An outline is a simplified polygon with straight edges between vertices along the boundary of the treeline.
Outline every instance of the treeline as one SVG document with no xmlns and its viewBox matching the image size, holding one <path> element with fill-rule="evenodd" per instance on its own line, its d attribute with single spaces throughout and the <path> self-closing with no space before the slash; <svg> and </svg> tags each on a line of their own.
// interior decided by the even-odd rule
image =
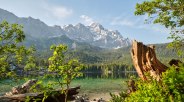
<svg viewBox="0 0 184 102">
<path fill-rule="evenodd" d="M 129 66 L 124 64 L 87 64 L 89 65 L 85 65 L 82 71 L 85 72 L 90 72 L 88 73 L 93 72 L 103 72 L 101 73 L 110 72 L 122 72 L 131 71 L 135 71 L 134 67 L 133 66 Z"/>
<path fill-rule="evenodd" d="M 135 70 L 133 66 L 129 66 L 124 64 L 114 64 L 110 63 L 112 64 L 89 64 L 84 66 L 82 70 L 83 74 L 84 79 L 85 78 L 89 78 L 87 77 L 92 78 L 125 78 L 135 75 L 133 76 L 137 76 L 137 72 Z"/>
<path fill-rule="evenodd" d="M 84 78 L 89 77 L 95 78 L 96 77 L 102 77 L 109 78 L 109 77 L 113 78 L 117 78 L 128 77 L 128 74 L 134 75 L 138 75 L 137 74 L 133 65 L 131 66 L 124 64 L 115 63 L 105 64 L 99 63 L 101 64 L 83 64 L 83 67 L 81 71 L 82 72 L 84 73 Z M 16 71 L 18 75 L 22 77 L 25 76 L 27 77 L 32 76 L 41 76 L 48 73 L 48 63 L 49 65 L 48 61 L 44 60 L 45 59 L 40 59 L 40 62 L 36 62 L 37 68 L 33 68 L 28 70 L 24 70 L 23 66 L 22 68 L 17 68 L 17 71 Z"/>
</svg>

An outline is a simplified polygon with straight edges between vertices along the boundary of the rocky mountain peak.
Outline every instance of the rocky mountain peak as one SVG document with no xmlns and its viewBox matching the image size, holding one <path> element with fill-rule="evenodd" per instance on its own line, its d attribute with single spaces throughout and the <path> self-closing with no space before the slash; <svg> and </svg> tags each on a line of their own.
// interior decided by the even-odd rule
<svg viewBox="0 0 184 102">
<path fill-rule="evenodd" d="M 105 29 L 101 24 L 97 23 L 94 23 L 89 26 L 86 26 L 80 23 L 79 23 L 75 25 L 76 26 L 70 25 L 64 26 L 63 29 L 67 32 L 66 34 L 69 38 L 77 41 L 82 42 L 88 43 L 92 45 L 104 48 L 119 48 L 127 46 L 129 46 L 129 40 L 123 38 L 119 31 L 115 30 L 116 31 Z"/>
<path fill-rule="evenodd" d="M 69 25 L 65 25 L 61 28 L 64 28 L 75 27 L 71 24 L 67 24 Z"/>
<path fill-rule="evenodd" d="M 97 31 L 104 30 L 104 28 L 101 24 L 97 23 L 93 23 L 89 26 L 92 28 Z"/>
<path fill-rule="evenodd" d="M 116 29 L 115 31 L 109 30 L 103 27 L 101 24 L 97 23 L 93 23 L 89 26 L 86 26 L 80 23 L 79 23 L 75 25 L 70 24 L 65 26 L 61 27 L 57 25 L 53 26 L 49 26 L 43 22 L 41 20 L 30 17 L 18 17 L 12 13 L 2 9 L 0 9 L 0 22 L 5 19 L 9 22 L 12 23 L 16 23 L 20 24 L 24 26 L 24 31 L 27 37 L 28 36 L 33 38 L 31 39 L 40 39 L 45 38 L 43 39 L 52 38 L 56 38 L 61 39 L 61 36 L 66 36 L 66 38 L 73 40 L 77 42 L 81 42 L 88 43 L 88 44 L 104 48 L 118 48 L 125 47 L 130 45 L 130 41 L 129 39 L 125 39 Z"/>
<path fill-rule="evenodd" d="M 57 29 L 62 29 L 61 26 L 57 25 L 52 26 Z"/>
<path fill-rule="evenodd" d="M 80 23 L 77 24 L 74 26 L 78 28 L 84 27 L 86 26 Z"/>
</svg>

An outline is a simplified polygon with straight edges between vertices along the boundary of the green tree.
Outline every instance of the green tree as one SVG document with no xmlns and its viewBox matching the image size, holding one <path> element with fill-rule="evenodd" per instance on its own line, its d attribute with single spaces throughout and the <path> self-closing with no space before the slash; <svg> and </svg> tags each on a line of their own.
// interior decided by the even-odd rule
<svg viewBox="0 0 184 102">
<path fill-rule="evenodd" d="M 184 27 L 183 29 L 184 23 L 184 0 L 148 0 L 136 5 L 136 8 L 135 15 L 146 15 L 146 13 L 149 17 L 150 18 L 145 21 L 149 22 L 158 23 L 165 26 L 167 28 L 171 29 L 171 33 L 170 31 L 171 36 L 167 38 L 172 39 L 173 39 L 173 42 L 169 44 L 169 47 L 172 47 L 178 50 L 178 55 L 182 55 L 182 52 L 181 47 L 183 46 L 184 40 Z"/>
<path fill-rule="evenodd" d="M 0 69 L 0 78 L 11 77 L 15 77 L 16 75 L 15 70 L 20 67 L 23 63 L 25 59 L 25 56 L 31 54 L 32 52 L 32 50 L 30 48 L 29 50 L 24 47 L 26 46 L 21 45 L 21 42 L 24 40 L 25 36 L 23 30 L 22 31 L 23 27 L 21 25 L 15 24 L 10 24 L 6 21 L 3 21 L 0 25 Z"/>
<path fill-rule="evenodd" d="M 25 71 L 26 71 L 28 77 L 28 72 L 31 71 L 32 71 L 31 75 L 34 75 L 32 74 L 36 75 L 37 74 L 36 71 L 39 71 L 39 65 L 36 64 L 36 59 L 34 55 L 35 50 L 36 51 L 34 47 L 32 47 L 28 49 L 25 49 L 26 53 L 25 52 L 26 55 L 24 59 L 26 58 L 27 60 L 23 63 L 25 63 L 24 70 Z"/>
<path fill-rule="evenodd" d="M 17 24 L 11 24 L 11 26 L 8 22 L 4 21 L 0 24 L 0 66 L 1 70 L 0 71 L 0 77 L 3 78 L 11 75 L 12 76 L 16 74 L 13 72 L 13 68 L 10 67 L 14 65 L 12 64 L 15 63 L 15 58 L 16 60 L 16 62 L 19 63 L 22 61 L 22 56 L 20 56 L 20 53 L 19 53 L 22 48 L 16 45 L 19 43 L 23 41 L 25 37 L 23 32 L 22 30 L 22 26 L 20 26 Z"/>
<path fill-rule="evenodd" d="M 51 46 L 51 50 L 53 50 L 53 54 L 49 59 L 49 72 L 53 72 L 53 74 L 56 73 L 55 78 L 57 79 L 57 83 L 62 89 L 65 95 L 65 102 L 67 101 L 67 97 L 69 88 L 72 80 L 77 77 L 81 76 L 81 73 L 79 71 L 81 70 L 82 66 L 77 60 L 66 60 L 64 57 L 66 56 L 64 55 L 67 50 L 67 46 L 61 44 L 57 46 L 54 46 L 56 45 Z M 65 89 L 66 87 L 66 91 Z"/>
</svg>

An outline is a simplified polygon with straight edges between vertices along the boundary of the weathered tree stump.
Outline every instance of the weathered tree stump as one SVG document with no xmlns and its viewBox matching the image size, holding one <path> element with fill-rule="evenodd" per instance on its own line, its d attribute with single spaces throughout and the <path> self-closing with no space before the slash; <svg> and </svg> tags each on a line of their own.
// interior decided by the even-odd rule
<svg viewBox="0 0 184 102">
<path fill-rule="evenodd" d="M 129 94 L 136 91 L 135 81 L 133 79 L 129 79 L 128 82 L 128 87 L 127 94 Z"/>
<path fill-rule="evenodd" d="M 156 57 L 155 51 L 155 47 L 153 46 L 147 46 L 140 42 L 138 42 L 134 40 L 132 44 L 132 47 L 131 54 L 134 66 L 139 76 L 142 80 L 147 80 L 147 78 L 145 74 L 147 73 L 148 74 L 152 77 L 157 80 L 160 80 L 160 76 L 162 72 L 165 72 L 168 67 L 160 62 Z"/>
</svg>

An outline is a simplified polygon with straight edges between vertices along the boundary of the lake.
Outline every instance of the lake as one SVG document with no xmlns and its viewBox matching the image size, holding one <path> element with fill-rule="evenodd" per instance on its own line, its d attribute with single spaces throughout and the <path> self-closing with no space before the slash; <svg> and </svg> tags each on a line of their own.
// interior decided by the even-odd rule
<svg viewBox="0 0 184 102">
<path fill-rule="evenodd" d="M 105 73 L 99 72 L 84 72 L 82 77 L 76 79 L 72 81 L 71 86 L 76 86 L 80 85 L 81 87 L 81 93 L 99 92 L 107 93 L 110 92 L 117 92 L 118 90 L 122 90 L 126 89 L 126 86 L 124 82 L 126 80 L 131 76 L 137 76 L 137 72 L 135 71 L 117 72 L 113 72 L 113 73 L 109 71 L 110 72 Z M 22 79 L 23 80 L 21 80 L 17 82 L 13 82 L 10 80 L 0 80 L 0 94 L 4 94 L 5 92 L 10 91 L 13 86 L 15 86 L 23 84 L 26 81 Z M 52 79 L 46 79 L 45 83 L 46 82 L 51 81 L 56 81 L 56 79 Z"/>
<path fill-rule="evenodd" d="M 135 71 L 128 71 L 124 72 L 109 72 L 105 73 L 99 72 L 83 72 L 83 76 L 80 78 L 125 78 L 125 79 L 130 77 L 131 76 L 137 76 L 137 72 Z"/>
</svg>

